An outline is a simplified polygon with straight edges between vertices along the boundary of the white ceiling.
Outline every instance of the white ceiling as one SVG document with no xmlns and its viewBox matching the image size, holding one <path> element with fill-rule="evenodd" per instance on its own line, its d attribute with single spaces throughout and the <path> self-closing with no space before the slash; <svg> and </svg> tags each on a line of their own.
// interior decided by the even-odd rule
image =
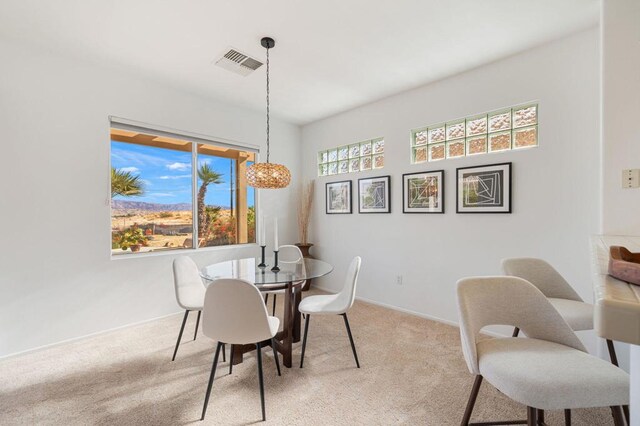
<svg viewBox="0 0 640 426">
<path fill-rule="evenodd" d="M 377 0 L 332 0 L 312 1 L 290 0 L 70 0 L 60 1 L 26 0 L 3 0 L 0 4 L 0 36 L 41 45 L 47 48 L 112 66 L 122 67 L 194 93 L 258 110 L 264 110 L 264 66 L 248 77 L 242 77 L 213 65 L 213 61 L 231 46 L 262 60 L 265 53 L 259 42 L 266 34 L 276 39 L 276 47 L 271 51 L 272 113 L 291 122 L 304 124 L 498 59 L 594 25 L 598 22 L 600 0 Z"/>
</svg>

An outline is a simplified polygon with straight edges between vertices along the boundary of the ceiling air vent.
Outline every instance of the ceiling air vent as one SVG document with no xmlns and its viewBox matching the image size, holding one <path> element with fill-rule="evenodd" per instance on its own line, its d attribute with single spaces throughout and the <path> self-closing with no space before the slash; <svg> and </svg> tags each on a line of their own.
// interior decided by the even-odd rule
<svg viewBox="0 0 640 426">
<path fill-rule="evenodd" d="M 247 55 L 242 53 L 235 49 L 231 48 L 215 62 L 216 65 L 240 75 L 244 76 L 248 75 L 263 65 L 263 63 Z"/>
</svg>

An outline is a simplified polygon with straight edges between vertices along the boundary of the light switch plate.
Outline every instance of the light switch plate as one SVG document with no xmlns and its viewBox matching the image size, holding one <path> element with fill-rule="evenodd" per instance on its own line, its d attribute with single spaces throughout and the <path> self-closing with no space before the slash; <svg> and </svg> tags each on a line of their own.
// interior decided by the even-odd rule
<svg viewBox="0 0 640 426">
<path fill-rule="evenodd" d="M 622 188 L 636 188 L 640 187 L 640 169 L 627 169 L 622 171 Z"/>
</svg>

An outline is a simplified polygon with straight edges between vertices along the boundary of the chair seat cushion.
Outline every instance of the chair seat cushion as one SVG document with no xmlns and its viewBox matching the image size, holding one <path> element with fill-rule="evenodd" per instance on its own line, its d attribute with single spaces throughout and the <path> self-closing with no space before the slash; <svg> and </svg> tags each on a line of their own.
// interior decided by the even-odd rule
<svg viewBox="0 0 640 426">
<path fill-rule="evenodd" d="M 299 312 L 307 314 L 318 314 L 335 315 L 344 313 L 344 304 L 338 302 L 338 294 L 334 295 L 317 295 L 304 298 L 299 305 Z"/>
<path fill-rule="evenodd" d="M 495 338 L 482 341 L 477 344 L 480 374 L 496 388 L 515 401 L 534 408 L 551 410 L 625 405 L 629 404 L 629 377 L 627 373 L 608 362 L 570 347 L 542 340 L 526 338 Z"/>
<path fill-rule="evenodd" d="M 566 299 L 550 298 L 548 299 L 565 320 L 571 327 L 575 331 L 589 330 L 593 329 L 593 325 L 594 309 L 593 305 L 581 301 L 577 301 Z"/>
</svg>

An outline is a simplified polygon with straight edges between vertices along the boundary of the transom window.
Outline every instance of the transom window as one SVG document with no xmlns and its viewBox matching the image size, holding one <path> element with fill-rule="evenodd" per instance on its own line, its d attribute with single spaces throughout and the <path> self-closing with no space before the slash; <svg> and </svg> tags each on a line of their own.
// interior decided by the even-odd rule
<svg viewBox="0 0 640 426">
<path fill-rule="evenodd" d="M 138 253 L 251 243 L 255 241 L 255 190 L 246 185 L 245 169 L 255 161 L 255 152 L 241 147 L 234 147 L 227 144 L 205 141 L 143 129 L 118 128 L 113 122 L 110 133 L 111 161 L 111 255 L 134 255 Z"/>
<path fill-rule="evenodd" d="M 356 172 L 376 169 L 380 169 L 384 167 L 384 138 L 378 138 L 348 145 L 346 145 L 324 151 L 318 152 L 318 176 L 324 176 Z"/>
<path fill-rule="evenodd" d="M 490 153 L 516 149 L 534 147 L 538 145 L 538 104 L 528 104 L 482 114 L 412 130 L 411 135 L 411 163 L 418 163 Z"/>
</svg>

